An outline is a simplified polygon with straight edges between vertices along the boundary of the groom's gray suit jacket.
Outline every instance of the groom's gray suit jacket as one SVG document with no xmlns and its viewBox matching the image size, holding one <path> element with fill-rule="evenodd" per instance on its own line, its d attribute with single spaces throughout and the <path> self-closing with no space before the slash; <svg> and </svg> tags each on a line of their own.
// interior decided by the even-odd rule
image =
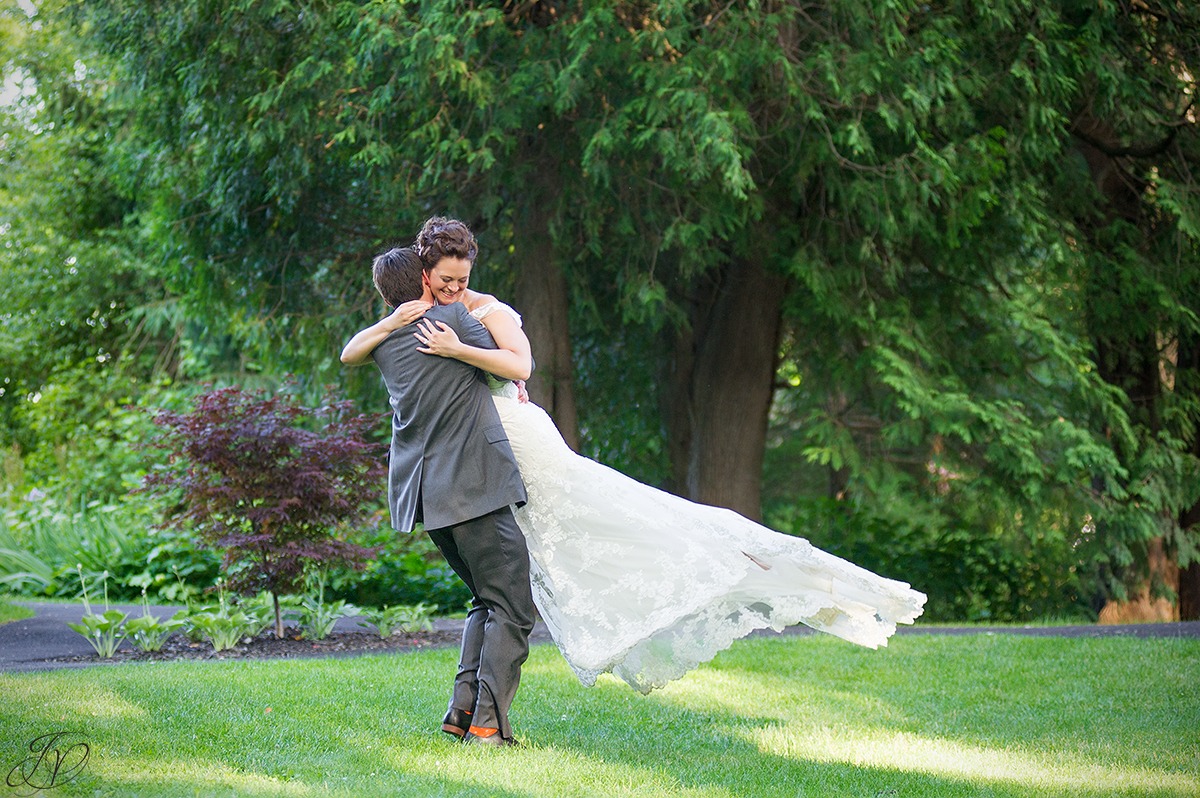
<svg viewBox="0 0 1200 798">
<path fill-rule="evenodd" d="M 388 491 L 392 525 L 397 531 L 410 532 L 418 521 L 429 530 L 450 527 L 509 505 L 525 503 L 526 493 L 508 439 L 495 408 L 482 370 L 456 360 L 417 352 L 416 324 L 392 332 L 372 353 L 388 389 L 393 416 L 393 431 L 390 453 Z M 465 344 L 492 349 L 497 348 L 489 332 L 459 303 L 435 307 L 425 314 L 426 320 L 446 322 Z"/>
</svg>

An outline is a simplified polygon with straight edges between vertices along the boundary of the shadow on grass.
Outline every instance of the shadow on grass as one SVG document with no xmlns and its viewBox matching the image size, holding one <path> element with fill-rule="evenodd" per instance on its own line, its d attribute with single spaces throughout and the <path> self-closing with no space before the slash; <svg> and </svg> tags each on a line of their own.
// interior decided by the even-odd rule
<svg viewBox="0 0 1200 798">
<path fill-rule="evenodd" d="M 895 643 L 893 649 L 873 652 L 822 636 L 792 646 L 785 657 L 774 656 L 779 642 L 746 641 L 708 666 L 665 689 L 658 697 L 678 708 L 705 709 L 692 718 L 751 746 L 761 765 L 769 755 L 802 765 L 806 787 L 817 781 L 839 795 L 874 795 L 861 789 L 866 785 L 887 795 L 1120 796 L 1190 796 L 1200 794 L 1200 732 L 1194 722 L 1200 715 L 1200 685 L 1192 678 L 1200 665 L 1200 642 L 1176 640 L 1039 640 L 1003 636 L 966 645 L 947 639 Z M 846 778 L 847 770 L 877 774 L 866 782 Z"/>
<path fill-rule="evenodd" d="M 578 731 L 552 732 L 540 737 L 546 747 L 571 752 L 627 784 L 630 772 L 640 774 L 644 785 L 659 788 L 651 794 L 675 795 L 850 796 L 903 796 L 1044 798 L 1048 796 L 1091 796 L 1113 798 L 1139 795 L 1178 798 L 1194 795 L 1196 781 L 1147 772 L 1126 772 L 1120 768 L 1094 764 L 1059 770 L 1037 754 L 942 743 L 938 738 L 887 732 L 885 723 L 864 733 L 830 725 L 804 728 L 786 721 L 747 718 L 735 714 L 656 708 L 646 710 L 642 728 L 621 739 Z M 621 763 L 617 772 L 609 763 Z"/>
</svg>

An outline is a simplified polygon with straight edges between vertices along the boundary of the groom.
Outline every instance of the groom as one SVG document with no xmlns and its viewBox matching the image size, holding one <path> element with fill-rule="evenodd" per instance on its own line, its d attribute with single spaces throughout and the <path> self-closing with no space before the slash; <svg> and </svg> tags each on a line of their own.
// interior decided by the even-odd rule
<svg viewBox="0 0 1200 798">
<path fill-rule="evenodd" d="M 529 581 L 529 553 L 509 505 L 524 503 L 527 494 L 482 371 L 452 358 L 428 356 L 417 351 L 415 323 L 405 324 L 401 306 L 414 300 L 433 301 L 421 260 L 414 248 L 394 249 L 377 257 L 373 264 L 374 283 L 388 305 L 401 310 L 356 335 L 342 353 L 343 362 L 364 362 L 363 349 L 383 337 L 369 352 L 383 374 L 394 416 L 389 469 L 389 504 L 393 529 L 406 532 L 422 521 L 429 535 L 470 591 L 473 597 L 463 633 L 461 658 L 443 730 L 476 745 L 515 745 L 507 714 L 519 683 L 521 666 L 527 657 L 535 613 Z M 423 317 L 452 327 L 464 343 L 494 350 L 496 344 L 481 323 L 472 318 L 461 303 L 433 305 Z M 473 247 L 473 235 L 463 226 L 466 238 Z"/>
</svg>

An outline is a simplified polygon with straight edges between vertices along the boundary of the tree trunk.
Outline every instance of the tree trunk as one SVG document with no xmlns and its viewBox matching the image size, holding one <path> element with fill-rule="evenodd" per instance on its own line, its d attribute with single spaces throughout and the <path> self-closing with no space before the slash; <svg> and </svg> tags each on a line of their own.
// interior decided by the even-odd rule
<svg viewBox="0 0 1200 798">
<path fill-rule="evenodd" d="M 1130 590 L 1128 600 L 1121 602 L 1109 601 L 1100 612 L 1098 620 L 1102 624 L 1119 624 L 1172 621 L 1179 620 L 1179 614 L 1175 605 L 1166 598 L 1156 596 L 1156 587 L 1164 586 L 1175 591 L 1179 583 L 1179 570 L 1173 559 L 1166 552 L 1162 537 L 1156 537 L 1148 541 L 1147 556 L 1148 577 Z"/>
<path fill-rule="evenodd" d="M 1180 621 L 1191 621 L 1200 620 L 1200 560 L 1180 568 L 1178 579 L 1178 613 Z M 1175 352 L 1175 374 L 1190 374 L 1192 378 L 1186 380 L 1172 379 L 1170 387 L 1174 391 L 1188 390 L 1195 385 L 1195 377 L 1200 371 L 1200 337 L 1188 334 L 1180 336 Z M 1179 526 L 1184 535 L 1193 535 L 1200 526 L 1200 501 L 1180 513 Z M 1193 428 L 1191 432 L 1190 454 L 1200 460 L 1200 433 Z M 1184 401 L 1195 401 L 1190 395 Z"/>
<path fill-rule="evenodd" d="M 527 384 L 530 398 L 550 415 L 567 444 L 576 451 L 579 447 L 578 417 L 574 390 L 573 363 L 568 318 L 569 291 L 565 275 L 555 257 L 549 226 L 549 217 L 538 201 L 534 200 L 526 204 L 514 225 L 514 242 L 517 249 L 515 300 L 523 321 L 523 328 L 530 341 L 535 363 L 534 372 Z"/>
<path fill-rule="evenodd" d="M 1195 621 L 1200 620 L 1200 562 L 1193 562 L 1186 568 L 1181 570 L 1179 576 L 1178 602 L 1179 620 L 1184 621 Z"/>
<path fill-rule="evenodd" d="M 674 334 L 669 344 L 671 351 L 662 379 L 664 387 L 660 395 L 660 411 L 666 434 L 666 443 L 670 475 L 668 483 L 664 486 L 667 490 L 680 496 L 688 496 L 688 475 L 692 441 L 691 388 L 695 364 L 695 336 L 689 326 L 667 331 Z M 697 315 L 693 312 L 693 322 Z"/>
<path fill-rule="evenodd" d="M 284 631 L 281 608 L 278 592 L 272 591 L 271 595 L 272 597 L 275 620 L 275 635 L 277 639 L 284 639 Z"/>
<path fill-rule="evenodd" d="M 1131 304 L 1137 300 L 1126 295 L 1119 270 L 1134 268 L 1131 263 L 1116 263 L 1109 273 L 1092 272 L 1087 290 L 1087 323 L 1096 354 L 1097 368 L 1103 380 L 1125 392 L 1136 411 L 1135 418 L 1147 428 L 1150 435 L 1157 435 L 1163 427 L 1162 410 L 1164 395 L 1176 389 L 1171 370 L 1164 368 L 1162 342 L 1165 331 L 1154 326 L 1161 321 L 1153 307 Z M 1120 145 L 1120 137 L 1112 127 L 1085 110 L 1072 121 L 1076 149 L 1085 160 L 1094 184 L 1104 200 L 1101 206 L 1107 225 L 1119 220 L 1140 229 L 1148 241 L 1153 231 L 1153 219 L 1144 206 L 1145 181 L 1140 170 L 1131 167 L 1128 150 Z M 1165 599 L 1153 597 L 1159 585 L 1182 595 L 1181 573 L 1172 547 L 1161 536 L 1147 540 L 1146 581 L 1131 586 L 1131 599 L 1122 603 L 1110 601 L 1100 613 L 1100 622 L 1123 622 L 1173 619 L 1178 609 Z M 1113 325 L 1111 320 L 1116 307 L 1127 317 L 1150 323 Z M 1097 220 L 1081 219 L 1080 230 L 1091 231 Z M 1101 251 L 1104 246 L 1098 241 L 1093 244 Z"/>
<path fill-rule="evenodd" d="M 1200 620 L 1200 561 L 1195 561 L 1179 569 L 1177 590 L 1178 598 L 1178 616 L 1180 621 L 1193 621 Z M 1200 525 L 1200 501 L 1181 514 L 1180 525 L 1185 534 L 1189 534 Z M 1192 442 L 1192 450 L 1194 455 L 1200 456 L 1200 436 L 1195 436 Z"/>
<path fill-rule="evenodd" d="M 754 259 L 744 259 L 725 269 L 710 296 L 697 304 L 690 329 L 681 332 L 676 344 L 675 373 L 668 389 L 674 394 L 668 421 L 674 477 L 688 498 L 702 503 L 727 507 L 755 520 L 761 517 L 761 480 L 768 419 L 778 355 L 782 291 L 778 287 L 779 278 L 766 272 Z"/>
</svg>

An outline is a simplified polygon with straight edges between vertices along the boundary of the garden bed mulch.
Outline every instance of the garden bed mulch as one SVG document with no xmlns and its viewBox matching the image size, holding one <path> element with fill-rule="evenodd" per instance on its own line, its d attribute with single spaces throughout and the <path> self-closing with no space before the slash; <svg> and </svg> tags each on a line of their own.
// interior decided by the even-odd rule
<svg viewBox="0 0 1200 798">
<path fill-rule="evenodd" d="M 273 632 L 266 632 L 254 638 L 247 638 L 232 648 L 217 652 L 209 642 L 196 643 L 181 634 L 173 634 L 158 652 L 142 652 L 125 641 L 110 660 L 103 660 L 94 653 L 51 658 L 45 661 L 62 663 L 143 662 L 186 660 L 211 660 L 268 659 L 341 656 L 386 652 L 392 653 L 436 647 L 458 646 L 461 632 L 438 630 L 395 634 L 385 639 L 371 632 L 334 632 L 322 640 L 306 639 L 296 629 L 287 629 L 284 639 L 277 639 Z"/>
</svg>

